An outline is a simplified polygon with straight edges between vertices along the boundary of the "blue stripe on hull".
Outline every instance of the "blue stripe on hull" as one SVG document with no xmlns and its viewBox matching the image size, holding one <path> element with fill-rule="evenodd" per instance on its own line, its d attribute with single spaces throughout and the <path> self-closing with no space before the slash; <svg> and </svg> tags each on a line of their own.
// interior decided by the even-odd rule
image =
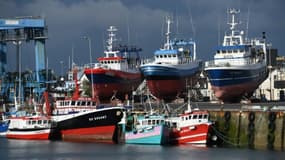
<svg viewBox="0 0 285 160">
<path fill-rule="evenodd" d="M 246 70 L 230 69 L 232 70 L 226 69 L 220 69 L 206 70 L 207 74 L 208 77 L 212 86 L 221 87 L 233 85 L 243 84 L 244 83 L 255 82 L 259 83 L 263 82 L 266 78 L 267 76 L 267 72 L 265 67 L 260 69 L 254 70 Z"/>
<path fill-rule="evenodd" d="M 151 79 L 158 79 L 156 78 L 163 79 L 177 79 L 194 76 L 200 69 L 201 68 L 197 67 L 190 69 L 181 69 L 181 70 L 174 68 L 172 68 L 164 66 L 142 66 L 140 69 L 146 79 L 150 80 Z"/>
</svg>

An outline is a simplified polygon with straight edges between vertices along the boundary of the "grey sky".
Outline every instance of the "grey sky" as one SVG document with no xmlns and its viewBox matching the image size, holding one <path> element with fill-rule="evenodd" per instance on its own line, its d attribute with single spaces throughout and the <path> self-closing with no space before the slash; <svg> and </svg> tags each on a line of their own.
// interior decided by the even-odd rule
<svg viewBox="0 0 285 160">
<path fill-rule="evenodd" d="M 284 55 L 285 48 L 283 39 L 285 35 L 285 12 L 284 8 L 285 4 L 285 0 L 80 0 L 23 0 L 1 0 L 0 5 L 0 17 L 7 18 L 18 16 L 45 16 L 48 27 L 48 39 L 46 43 L 46 49 L 49 63 L 49 67 L 60 73 L 60 61 L 64 61 L 64 70 L 68 69 L 68 58 L 71 54 L 72 44 L 74 47 L 74 61 L 78 64 L 84 64 L 89 62 L 88 42 L 80 38 L 86 35 L 91 37 L 92 41 L 92 50 L 93 62 L 98 57 L 103 55 L 103 51 L 106 38 L 106 30 L 108 26 L 113 25 L 119 28 L 118 37 L 124 43 L 134 44 L 143 49 L 142 57 L 151 57 L 154 51 L 162 45 L 164 38 L 162 35 L 162 30 L 165 16 L 171 15 L 178 19 L 178 23 L 175 22 L 174 26 L 179 26 L 172 31 L 185 38 L 194 38 L 197 43 L 197 51 L 198 57 L 204 60 L 209 60 L 213 58 L 214 49 L 218 44 L 218 40 L 222 40 L 225 31 L 228 27 L 226 24 L 226 9 L 234 7 L 241 10 L 241 15 L 242 27 L 245 27 L 249 16 L 249 37 L 254 37 L 261 36 L 261 32 L 266 31 L 268 40 L 273 44 L 271 45 L 279 50 L 279 55 Z M 34 70 L 34 52 L 33 43 L 23 43 L 22 48 L 23 57 L 22 60 L 24 69 L 29 68 Z M 11 43 L 8 47 L 8 66 L 10 71 L 15 71 L 15 48 Z M 130 34 L 128 35 L 128 28 Z"/>
</svg>

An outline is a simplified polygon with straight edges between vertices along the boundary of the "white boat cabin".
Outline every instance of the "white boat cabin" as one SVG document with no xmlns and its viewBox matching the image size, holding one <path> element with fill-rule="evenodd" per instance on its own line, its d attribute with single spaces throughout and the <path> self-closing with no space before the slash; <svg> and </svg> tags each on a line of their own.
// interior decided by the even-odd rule
<svg viewBox="0 0 285 160">
<path fill-rule="evenodd" d="M 26 129 L 43 128 L 50 128 L 51 126 L 51 119 L 47 117 L 38 115 L 34 115 L 36 116 L 31 116 L 17 117 L 13 117 L 9 118 L 10 123 L 9 125 L 9 129 Z"/>
<path fill-rule="evenodd" d="M 96 109 L 98 108 L 97 104 L 94 100 L 86 98 L 87 99 L 72 100 L 74 99 L 66 100 L 57 100 L 55 105 L 56 105 L 53 110 L 53 115 L 61 115 L 75 113 L 91 110 L 89 109 Z"/>
<path fill-rule="evenodd" d="M 138 116 L 135 120 L 134 124 L 137 131 L 142 131 L 146 129 L 153 129 L 154 126 L 157 126 L 165 124 L 165 118 L 164 116 L 152 115 L 147 115 L 143 116 Z"/>
<path fill-rule="evenodd" d="M 186 113 L 181 115 L 177 117 L 173 117 L 169 118 L 166 120 L 166 124 L 171 128 L 175 128 L 178 129 L 185 127 L 193 127 L 189 129 L 195 129 L 195 125 L 206 123 L 210 122 L 209 121 L 209 116 L 208 112 L 202 111 L 195 111 L 191 113 Z"/>
</svg>

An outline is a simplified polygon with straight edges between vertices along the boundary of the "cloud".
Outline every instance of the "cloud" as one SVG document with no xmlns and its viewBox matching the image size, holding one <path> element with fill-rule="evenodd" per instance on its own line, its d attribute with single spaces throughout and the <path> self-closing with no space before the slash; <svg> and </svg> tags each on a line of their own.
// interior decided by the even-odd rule
<svg viewBox="0 0 285 160">
<path fill-rule="evenodd" d="M 0 14 L 3 17 L 28 16 L 44 16 L 48 27 L 48 35 L 49 39 L 46 42 L 46 49 L 49 60 L 49 66 L 54 69 L 59 73 L 60 69 L 60 60 L 66 64 L 64 69 L 67 69 L 68 57 L 71 57 L 71 49 L 73 45 L 75 49 L 74 59 L 76 63 L 81 64 L 89 63 L 88 43 L 80 37 L 87 35 L 91 37 L 92 41 L 93 62 L 96 57 L 103 56 L 103 52 L 106 38 L 106 29 L 111 25 L 117 26 L 119 30 L 118 37 L 124 43 L 128 43 L 135 44 L 143 49 L 142 53 L 144 57 L 151 57 L 153 52 L 161 46 L 164 41 L 163 30 L 164 16 L 171 15 L 178 19 L 178 24 L 175 20 L 173 33 L 180 32 L 184 37 L 195 38 L 197 45 L 198 56 L 205 60 L 212 59 L 214 48 L 222 38 L 224 32 L 228 27 L 226 24 L 226 9 L 230 7 L 236 7 L 241 9 L 241 16 L 244 28 L 247 20 L 248 9 L 250 10 L 249 29 L 249 36 L 253 37 L 259 36 L 262 31 L 266 31 L 270 40 L 275 48 L 278 48 L 280 53 L 284 52 L 285 48 L 282 43 L 282 39 L 285 33 L 284 9 L 283 8 L 285 1 L 279 0 L 272 1 L 260 0 L 240 0 L 236 1 L 226 0 L 217 0 L 213 1 L 203 0 L 165 0 L 161 1 L 147 0 L 83 0 L 79 1 L 75 0 L 35 0 L 31 1 L 7 0 L 1 1 Z M 33 44 L 23 45 L 23 54 L 28 55 L 23 57 L 23 62 L 24 68 L 34 68 L 34 63 L 30 62 L 34 52 Z M 15 50 L 13 46 L 9 46 L 8 62 L 11 69 L 15 68 L 15 56 L 13 57 Z"/>
</svg>

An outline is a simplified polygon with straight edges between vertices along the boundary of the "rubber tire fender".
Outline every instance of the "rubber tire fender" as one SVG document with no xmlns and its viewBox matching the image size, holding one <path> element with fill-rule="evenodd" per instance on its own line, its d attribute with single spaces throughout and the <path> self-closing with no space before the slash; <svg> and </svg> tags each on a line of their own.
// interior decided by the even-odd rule
<svg viewBox="0 0 285 160">
<path fill-rule="evenodd" d="M 255 113 L 254 112 L 250 112 L 248 116 L 248 120 L 251 122 L 253 122 L 255 119 Z"/>
<path fill-rule="evenodd" d="M 224 117 L 226 121 L 229 121 L 231 117 L 231 112 L 229 111 L 227 111 L 224 113 Z"/>
</svg>

